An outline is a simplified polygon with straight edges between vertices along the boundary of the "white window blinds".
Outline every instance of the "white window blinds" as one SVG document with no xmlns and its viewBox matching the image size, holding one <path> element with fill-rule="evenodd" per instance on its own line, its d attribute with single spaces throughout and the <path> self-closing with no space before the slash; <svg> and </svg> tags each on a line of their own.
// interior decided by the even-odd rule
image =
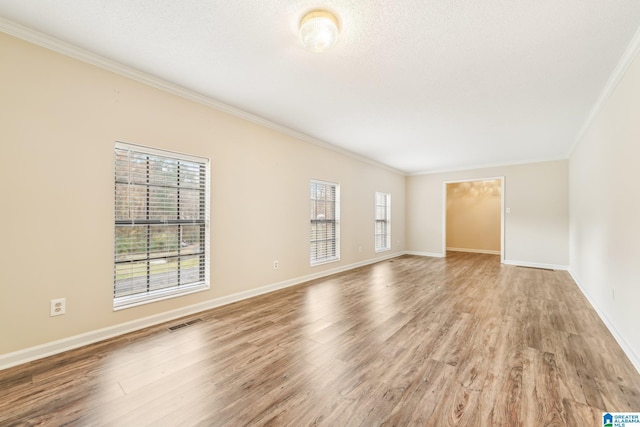
<svg viewBox="0 0 640 427">
<path fill-rule="evenodd" d="M 334 183 L 312 180 L 310 184 L 310 255 L 311 265 L 315 265 L 333 261 L 339 260 L 339 185 Z"/>
<path fill-rule="evenodd" d="M 209 160 L 205 159 L 122 143 L 115 143 L 115 219 L 114 308 L 120 308 L 209 288 L 208 268 L 209 216 L 208 202 L 209 184 Z"/>
<path fill-rule="evenodd" d="M 382 251 L 389 250 L 391 245 L 390 234 L 391 229 L 390 224 L 390 194 L 386 193 L 376 192 L 375 195 L 375 249 L 377 252 Z"/>
</svg>

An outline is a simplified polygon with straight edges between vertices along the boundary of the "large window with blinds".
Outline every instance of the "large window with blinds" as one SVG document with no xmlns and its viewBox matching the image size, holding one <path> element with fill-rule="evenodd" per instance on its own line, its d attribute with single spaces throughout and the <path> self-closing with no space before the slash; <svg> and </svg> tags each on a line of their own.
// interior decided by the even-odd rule
<svg viewBox="0 0 640 427">
<path fill-rule="evenodd" d="M 207 159 L 118 142 L 115 146 L 115 209 L 114 308 L 118 309 L 207 289 L 209 285 L 208 263 L 209 221 L 209 160 Z"/>
<path fill-rule="evenodd" d="M 335 183 L 313 180 L 310 182 L 310 261 L 312 266 L 329 262 L 340 260 L 339 241 L 339 185 Z"/>
<path fill-rule="evenodd" d="M 391 230 L 390 221 L 390 194 L 387 193 L 377 192 L 375 194 L 375 251 L 378 252 L 389 250 L 391 246 L 391 241 L 390 234 Z"/>
</svg>

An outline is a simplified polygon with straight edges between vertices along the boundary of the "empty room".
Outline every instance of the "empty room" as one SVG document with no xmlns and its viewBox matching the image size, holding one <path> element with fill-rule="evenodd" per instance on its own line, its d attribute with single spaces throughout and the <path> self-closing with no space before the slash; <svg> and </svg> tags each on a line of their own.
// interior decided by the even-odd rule
<svg viewBox="0 0 640 427">
<path fill-rule="evenodd" d="M 0 426 L 307 426 L 437 426 L 587 426 L 640 425 L 640 180 L 634 178 L 640 153 L 640 8 L 638 0 L 496 1 L 217 1 L 0 0 L 0 167 L 2 241 L 0 256 Z"/>
</svg>

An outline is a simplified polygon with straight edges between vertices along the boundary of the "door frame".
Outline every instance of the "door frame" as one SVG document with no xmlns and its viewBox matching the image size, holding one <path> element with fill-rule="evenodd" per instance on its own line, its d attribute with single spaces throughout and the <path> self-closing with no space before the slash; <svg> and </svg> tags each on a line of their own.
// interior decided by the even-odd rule
<svg viewBox="0 0 640 427">
<path fill-rule="evenodd" d="M 443 199 L 442 212 L 442 251 L 443 257 L 446 257 L 446 227 L 447 205 L 447 185 L 457 183 L 487 181 L 500 180 L 501 184 L 501 219 L 500 234 L 501 232 L 500 241 L 500 262 L 504 264 L 505 256 L 505 180 L 505 176 L 495 176 L 491 177 L 483 177 L 459 180 L 445 181 L 443 183 L 443 194 L 442 201 Z"/>
</svg>

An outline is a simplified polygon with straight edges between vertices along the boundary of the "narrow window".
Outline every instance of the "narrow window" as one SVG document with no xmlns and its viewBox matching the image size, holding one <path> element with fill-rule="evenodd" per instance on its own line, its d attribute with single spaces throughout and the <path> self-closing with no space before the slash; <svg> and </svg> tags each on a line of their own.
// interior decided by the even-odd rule
<svg viewBox="0 0 640 427">
<path fill-rule="evenodd" d="M 202 158 L 117 142 L 115 146 L 115 216 L 114 283 L 113 293 L 115 309 L 123 308 L 185 294 L 209 288 L 208 260 L 209 246 L 209 160 Z"/>
<path fill-rule="evenodd" d="M 310 261 L 312 266 L 333 261 L 340 260 L 339 241 L 339 185 L 334 183 L 312 180 L 310 184 Z"/>
<path fill-rule="evenodd" d="M 376 252 L 389 250 L 391 246 L 391 241 L 390 234 L 391 230 L 390 221 L 390 194 L 386 193 L 376 192 L 375 195 L 375 248 Z"/>
</svg>

